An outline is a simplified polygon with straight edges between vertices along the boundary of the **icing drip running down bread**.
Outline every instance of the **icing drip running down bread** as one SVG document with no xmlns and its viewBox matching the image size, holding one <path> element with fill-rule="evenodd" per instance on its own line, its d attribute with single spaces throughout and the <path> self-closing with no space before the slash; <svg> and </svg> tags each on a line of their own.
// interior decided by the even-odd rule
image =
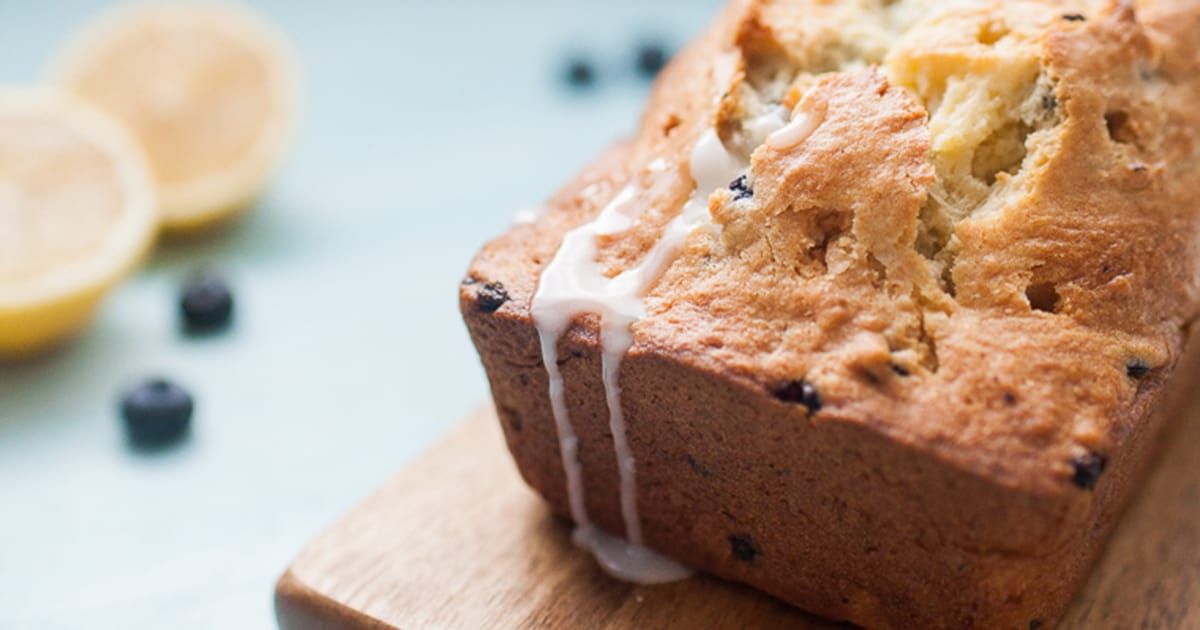
<svg viewBox="0 0 1200 630">
<path fill-rule="evenodd" d="M 1156 437 L 1196 375 L 1189 336 L 1200 290 L 1200 113 L 1200 6 L 1190 0 L 1092 1 L 744 0 L 733 3 L 706 34 L 677 57 L 660 76 L 636 136 L 602 156 L 533 215 L 481 250 L 460 290 L 462 311 L 489 378 L 510 449 L 525 480 L 577 526 L 576 539 L 625 580 L 659 581 L 687 574 L 680 564 L 749 584 L 807 610 L 872 628 L 1052 627 L 1084 578 L 1153 454 Z"/>
</svg>

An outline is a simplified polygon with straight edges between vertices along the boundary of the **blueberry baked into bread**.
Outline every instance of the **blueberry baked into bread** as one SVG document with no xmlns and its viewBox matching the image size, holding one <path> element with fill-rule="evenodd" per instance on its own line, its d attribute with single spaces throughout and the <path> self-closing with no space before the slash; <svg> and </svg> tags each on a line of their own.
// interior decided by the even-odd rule
<svg viewBox="0 0 1200 630">
<path fill-rule="evenodd" d="M 1189 331 L 1200 295 L 1200 4 L 1193 0 L 741 0 L 663 71 L 636 136 L 602 156 L 546 204 L 544 213 L 482 248 L 461 288 L 461 309 L 487 373 L 509 446 L 524 479 L 576 525 L 575 539 L 617 576 L 647 582 L 675 579 L 693 568 L 753 586 L 814 613 L 872 628 L 1049 628 L 1060 617 L 1153 456 L 1156 438 L 1191 383 Z"/>
</svg>

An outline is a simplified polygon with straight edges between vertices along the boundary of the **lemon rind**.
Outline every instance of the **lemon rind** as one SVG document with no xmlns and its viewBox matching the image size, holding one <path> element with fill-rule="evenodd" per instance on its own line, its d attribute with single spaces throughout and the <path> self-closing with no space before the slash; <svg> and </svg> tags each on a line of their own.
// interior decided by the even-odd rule
<svg viewBox="0 0 1200 630">
<path fill-rule="evenodd" d="M 63 123 L 106 155 L 114 167 L 125 203 L 119 216 L 100 248 L 86 257 L 35 275 L 14 285 L 0 286 L 0 316 L 62 299 L 93 288 L 114 284 L 133 270 L 151 247 L 157 227 L 158 216 L 151 172 L 136 142 L 121 125 L 99 110 L 67 95 L 40 88 L 0 87 L 0 117 L 15 114 L 43 115 Z"/>
<path fill-rule="evenodd" d="M 203 16 L 220 25 L 223 33 L 235 36 L 238 42 L 263 59 L 273 80 L 269 90 L 273 97 L 272 115 L 247 152 L 232 164 L 225 165 L 218 171 L 180 185 L 158 186 L 158 201 L 162 217 L 161 226 L 166 232 L 183 232 L 196 230 L 228 220 L 245 211 L 261 195 L 273 173 L 277 170 L 295 129 L 300 81 L 294 53 L 285 38 L 271 25 L 247 7 L 231 2 L 202 3 L 180 2 L 176 3 L 141 3 L 115 8 L 97 18 L 72 38 L 62 52 L 50 64 L 47 74 L 56 83 L 68 89 L 80 72 L 84 72 L 92 52 L 125 29 L 132 28 L 148 16 L 177 14 L 192 22 Z"/>
</svg>

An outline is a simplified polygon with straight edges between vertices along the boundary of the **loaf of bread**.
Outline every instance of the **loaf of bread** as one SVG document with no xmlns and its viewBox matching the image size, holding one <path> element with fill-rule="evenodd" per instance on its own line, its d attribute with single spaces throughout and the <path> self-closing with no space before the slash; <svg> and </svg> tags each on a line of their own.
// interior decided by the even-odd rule
<svg viewBox="0 0 1200 630">
<path fill-rule="evenodd" d="M 1052 628 L 1086 575 L 1154 452 L 1155 440 L 1193 377 L 1188 340 L 1200 293 L 1200 2 L 1187 0 L 739 0 L 663 71 L 636 135 L 600 158 L 545 204 L 544 212 L 482 248 L 461 287 L 461 309 L 487 373 L 509 447 L 526 482 L 577 523 L 576 538 L 618 576 L 652 582 L 680 577 L 689 567 L 748 584 L 817 614 L 871 628 Z"/>
</svg>

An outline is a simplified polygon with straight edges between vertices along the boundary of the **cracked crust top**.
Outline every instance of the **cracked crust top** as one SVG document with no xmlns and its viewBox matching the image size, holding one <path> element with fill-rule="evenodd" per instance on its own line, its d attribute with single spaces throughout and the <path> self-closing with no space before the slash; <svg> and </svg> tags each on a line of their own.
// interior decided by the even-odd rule
<svg viewBox="0 0 1200 630">
<path fill-rule="evenodd" d="M 1200 7 L 1189 0 L 1101 1 L 743 0 L 734 3 L 711 32 L 678 56 L 659 79 L 638 134 L 593 165 L 547 203 L 548 211 L 536 224 L 519 226 L 484 248 L 469 273 L 503 285 L 509 298 L 496 315 L 527 319 L 539 272 L 551 260 L 565 232 L 591 218 L 625 185 L 639 186 L 645 212 L 627 233 L 601 237 L 600 260 L 612 275 L 632 264 L 650 248 L 693 190 L 687 159 L 701 132 L 716 126 L 727 147 L 751 160 L 747 179 L 710 197 L 716 231 L 697 231 L 647 296 L 648 316 L 635 326 L 635 352 L 657 352 L 778 395 L 808 382 L 823 402 L 812 422 L 855 422 L 932 452 L 963 469 L 1035 491 L 1057 493 L 1077 479 L 1080 461 L 1105 457 L 1147 412 L 1177 361 L 1196 311 L 1200 281 L 1200 154 L 1195 136 L 1200 118 Z M 781 107 L 819 114 L 821 122 L 806 141 L 785 149 L 762 144 L 754 122 Z M 595 328 L 594 317 L 583 317 L 572 334 Z"/>
</svg>

